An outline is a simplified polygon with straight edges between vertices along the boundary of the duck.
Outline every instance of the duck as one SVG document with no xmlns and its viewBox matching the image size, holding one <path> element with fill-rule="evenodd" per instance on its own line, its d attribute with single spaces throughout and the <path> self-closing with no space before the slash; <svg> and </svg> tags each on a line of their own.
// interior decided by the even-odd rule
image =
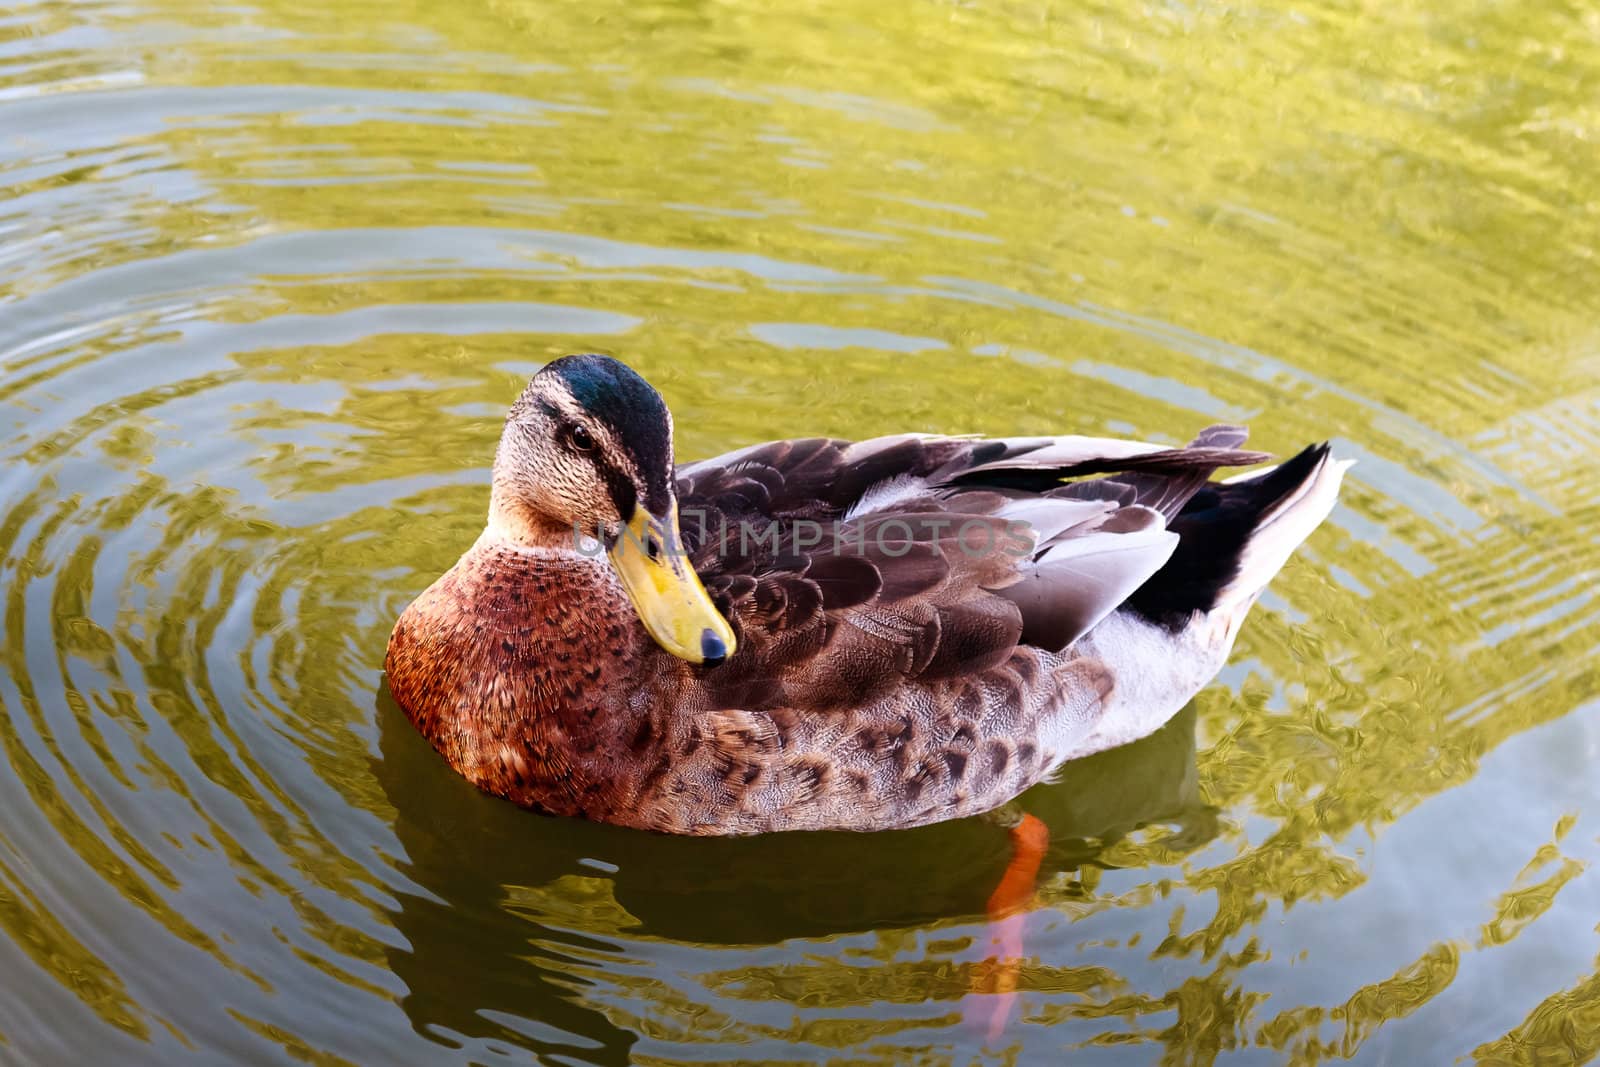
<svg viewBox="0 0 1600 1067">
<path fill-rule="evenodd" d="M 481 790 L 535 811 L 671 834 L 740 835 L 802 830 L 883 831 L 1004 810 L 1027 788 L 1069 771 L 1071 761 L 1142 738 L 1161 727 L 1217 676 L 1260 592 L 1333 508 L 1348 464 L 1320 442 L 1271 467 L 1269 454 L 1246 450 L 1243 426 L 1211 425 L 1185 446 L 1076 435 L 996 437 L 903 433 L 856 441 L 821 436 L 764 443 L 678 466 L 672 416 L 657 390 L 614 357 L 579 353 L 546 363 L 510 406 L 492 463 L 486 525 L 475 543 L 397 617 L 383 664 L 394 700 L 447 764 Z"/>
</svg>

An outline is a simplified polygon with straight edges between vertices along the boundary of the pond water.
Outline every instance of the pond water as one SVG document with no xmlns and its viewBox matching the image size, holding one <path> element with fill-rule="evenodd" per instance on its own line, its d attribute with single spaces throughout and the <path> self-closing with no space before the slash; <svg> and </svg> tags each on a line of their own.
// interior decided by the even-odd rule
<svg viewBox="0 0 1600 1067">
<path fill-rule="evenodd" d="M 1600 16 L 1550 1 L 1430 13 L 1426 3 L 1147 4 L 634 2 L 45 0 L 0 8 L 0 591 L 0 1061 L 23 1063 L 971 1063 L 1571 1063 L 1600 1053 L 1600 601 L 1600 167 Z M 537 817 L 477 794 L 432 755 L 385 693 L 380 660 L 395 614 L 476 536 L 501 414 L 531 372 L 557 354 L 590 349 L 623 356 L 665 393 L 686 459 L 781 435 L 1089 432 L 1179 442 L 1210 421 L 1249 421 L 1254 445 L 1283 453 L 1324 438 L 1356 460 L 1341 505 L 1268 591 L 1220 679 L 1157 736 L 1078 764 L 1023 800 L 1052 830 L 1010 1023 L 996 1039 L 969 1024 L 985 948 L 984 900 L 1007 862 L 1006 835 L 981 820 L 891 834 L 689 842 Z"/>
</svg>

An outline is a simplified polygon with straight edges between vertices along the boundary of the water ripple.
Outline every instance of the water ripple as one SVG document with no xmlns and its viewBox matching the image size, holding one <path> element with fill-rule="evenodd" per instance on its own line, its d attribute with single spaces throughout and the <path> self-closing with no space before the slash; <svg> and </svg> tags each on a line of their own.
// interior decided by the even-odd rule
<svg viewBox="0 0 1600 1067">
<path fill-rule="evenodd" d="M 900 7 L 698 11 L 665 5 L 262 3 L 217 10 L 143 0 L 0 9 L 0 752 L 0 1054 L 32 1062 L 665 1062 L 815 1059 L 1199 1062 L 1270 1054 L 1290 1060 L 1593 1055 L 1572 1025 L 1595 1005 L 1595 847 L 1600 567 L 1594 288 L 1580 269 L 1600 246 L 1582 86 L 1600 67 L 1590 19 L 1550 5 L 1439 18 L 1422 9 L 1122 13 L 953 8 L 936 24 Z M 500 412 L 538 365 L 573 349 L 618 352 L 663 388 L 688 458 L 783 434 L 1103 432 L 1179 441 L 1210 420 L 1249 420 L 1261 445 L 1282 452 L 1325 437 L 1359 462 L 1340 508 L 1263 599 L 1220 681 L 1150 740 L 1080 763 L 1025 800 L 1054 833 L 1017 978 L 1021 1010 L 993 1049 L 981 1030 L 985 899 L 1005 861 L 1005 838 L 982 822 L 858 837 L 686 842 L 534 817 L 479 795 L 441 766 L 386 694 L 379 668 L 391 620 L 477 534 Z"/>
</svg>

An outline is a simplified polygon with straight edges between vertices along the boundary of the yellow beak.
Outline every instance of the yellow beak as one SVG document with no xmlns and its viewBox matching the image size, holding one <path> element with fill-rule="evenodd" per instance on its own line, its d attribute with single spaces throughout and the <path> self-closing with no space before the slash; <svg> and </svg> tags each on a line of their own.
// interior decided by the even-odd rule
<svg viewBox="0 0 1600 1067">
<path fill-rule="evenodd" d="M 638 506 L 609 552 L 610 560 L 648 632 L 661 647 L 674 656 L 692 663 L 717 663 L 732 655 L 736 645 L 732 628 L 714 606 L 682 549 L 676 500 L 664 520 Z"/>
</svg>

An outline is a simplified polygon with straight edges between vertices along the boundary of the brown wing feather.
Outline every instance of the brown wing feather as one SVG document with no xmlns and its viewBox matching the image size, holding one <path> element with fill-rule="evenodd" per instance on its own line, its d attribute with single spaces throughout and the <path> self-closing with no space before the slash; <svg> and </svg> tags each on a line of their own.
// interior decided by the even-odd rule
<svg viewBox="0 0 1600 1067">
<path fill-rule="evenodd" d="M 1179 507 L 1220 466 L 1253 463 L 1266 457 L 1232 448 L 1241 439 L 1232 427 L 1208 430 L 1188 449 L 1084 438 L 974 440 L 907 435 L 856 443 L 822 438 L 770 443 L 683 468 L 678 485 L 686 546 L 708 590 L 735 629 L 740 649 L 731 661 L 700 676 L 706 697 L 715 706 L 821 711 L 859 706 L 908 684 L 988 670 L 1006 661 L 1023 641 L 1058 649 L 1093 624 L 1171 551 L 1107 553 L 1098 549 L 1115 533 L 1140 529 Z M 1068 540 L 1096 533 L 1096 551 L 1077 551 Z M 1067 506 L 1067 497 L 1105 500 L 1104 509 Z M 1113 478 L 1064 486 L 1065 478 L 1110 472 Z M 1133 504 L 1141 522 L 1110 521 Z M 1007 511 L 1030 518 L 1020 526 Z"/>
</svg>

